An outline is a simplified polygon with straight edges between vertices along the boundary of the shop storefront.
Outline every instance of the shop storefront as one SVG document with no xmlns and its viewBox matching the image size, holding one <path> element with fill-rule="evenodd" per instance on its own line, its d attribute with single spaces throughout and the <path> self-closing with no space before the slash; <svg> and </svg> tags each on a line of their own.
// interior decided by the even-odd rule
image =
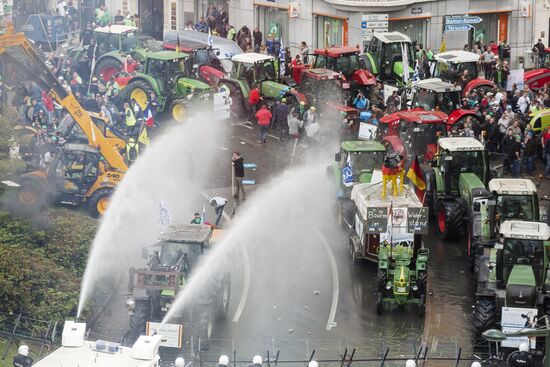
<svg viewBox="0 0 550 367">
<path fill-rule="evenodd" d="M 487 46 L 491 41 L 495 41 L 497 44 L 503 40 L 508 40 L 508 12 L 501 12 L 503 13 L 489 14 L 486 13 L 482 14 L 475 14 L 471 13 L 468 15 L 479 15 L 482 19 L 481 23 L 476 24 L 474 29 L 470 30 L 470 46 L 478 42 L 482 42 Z"/>
<path fill-rule="evenodd" d="M 256 17 L 256 23 L 265 38 L 270 34 L 279 39 L 282 40 L 284 45 L 289 45 L 289 22 L 288 9 L 287 7 L 281 8 L 277 7 L 257 6 Z"/>
<path fill-rule="evenodd" d="M 314 20 L 316 25 L 315 29 L 316 29 L 314 36 L 313 44 L 315 48 L 325 48 L 333 46 L 347 46 L 347 39 L 348 23 L 346 18 L 338 18 L 321 15 L 314 15 Z"/>
<path fill-rule="evenodd" d="M 427 34 L 428 24 L 431 18 L 427 17 L 410 19 L 393 19 L 390 17 L 388 26 L 388 30 L 391 32 L 395 31 L 400 32 L 407 35 L 413 42 L 415 41 L 424 45 L 427 45 Z"/>
</svg>

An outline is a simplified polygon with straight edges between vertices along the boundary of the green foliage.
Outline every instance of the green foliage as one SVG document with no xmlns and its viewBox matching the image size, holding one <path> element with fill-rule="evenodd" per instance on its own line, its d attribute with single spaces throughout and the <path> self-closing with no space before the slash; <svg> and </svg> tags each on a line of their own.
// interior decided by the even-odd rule
<svg viewBox="0 0 550 367">
<path fill-rule="evenodd" d="M 31 224 L 28 220 L 14 217 L 6 212 L 0 212 L 0 250 L 0 312 L 15 313 L 23 313 L 39 319 L 64 319 L 76 306 L 81 277 L 86 264 L 87 256 L 95 232 L 96 222 L 88 217 L 66 210 L 45 212 L 43 219 L 49 224 L 44 228 L 44 222 Z"/>
</svg>

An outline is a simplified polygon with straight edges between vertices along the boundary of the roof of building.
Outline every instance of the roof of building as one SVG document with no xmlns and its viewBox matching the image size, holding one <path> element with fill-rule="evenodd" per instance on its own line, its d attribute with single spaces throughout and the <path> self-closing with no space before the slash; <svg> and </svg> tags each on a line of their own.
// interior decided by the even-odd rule
<svg viewBox="0 0 550 367">
<path fill-rule="evenodd" d="M 477 54 L 472 52 L 460 50 L 455 51 L 449 51 L 437 54 L 434 56 L 437 61 L 442 61 L 452 63 L 459 63 L 478 62 L 481 57 Z"/>
<path fill-rule="evenodd" d="M 376 38 L 385 43 L 410 42 L 412 40 L 406 35 L 399 32 L 376 32 L 376 30 L 373 34 L 373 37 Z"/>
<path fill-rule="evenodd" d="M 112 26 L 107 26 L 95 28 L 94 32 L 98 33 L 102 33 L 121 34 L 132 32 L 137 32 L 138 28 L 133 26 L 119 25 L 110 25 Z"/>
<path fill-rule="evenodd" d="M 360 152 L 370 152 L 385 151 L 385 148 L 380 142 L 372 140 L 357 140 L 355 141 L 343 141 L 341 144 L 341 149 L 345 151 Z"/>
<path fill-rule="evenodd" d="M 201 244 L 207 242 L 212 234 L 211 226 L 202 224 L 178 224 L 169 226 L 166 230 L 162 232 L 159 240 L 162 241 L 178 242 L 193 243 Z"/>
<path fill-rule="evenodd" d="M 532 181 L 528 179 L 508 178 L 499 178 L 493 179 L 489 182 L 489 190 L 498 194 L 511 195 L 529 195 L 537 192 L 536 185 Z"/>
<path fill-rule="evenodd" d="M 500 225 L 500 234 L 506 238 L 515 238 L 526 239 L 541 240 L 545 241 L 550 239 L 550 227 L 545 223 L 536 222 L 518 221 L 513 220 L 511 221 L 506 221 Z"/>
<path fill-rule="evenodd" d="M 247 63 L 255 63 L 264 61 L 268 60 L 272 60 L 275 58 L 272 56 L 259 53 L 243 53 L 234 56 L 230 59 L 234 62 Z"/>
<path fill-rule="evenodd" d="M 437 93 L 449 92 L 456 91 L 461 91 L 461 87 L 445 81 L 441 79 L 437 78 L 429 78 L 431 79 L 426 79 L 418 81 L 413 84 L 413 87 L 415 87 L 433 91 Z"/>
<path fill-rule="evenodd" d="M 468 137 L 446 137 L 444 138 L 440 138 L 438 142 L 441 148 L 447 150 L 451 152 L 458 151 L 477 151 L 484 150 L 484 147 L 482 143 L 474 138 Z"/>
<path fill-rule="evenodd" d="M 333 48 L 315 49 L 313 54 L 318 55 L 325 55 L 331 57 L 339 57 L 346 54 L 358 54 L 360 51 L 360 49 L 353 47 L 331 47 Z"/>
</svg>

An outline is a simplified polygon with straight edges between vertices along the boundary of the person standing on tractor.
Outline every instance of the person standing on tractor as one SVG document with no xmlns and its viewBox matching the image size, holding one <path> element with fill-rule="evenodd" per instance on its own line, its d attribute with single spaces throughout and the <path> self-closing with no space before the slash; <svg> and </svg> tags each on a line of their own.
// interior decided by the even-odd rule
<svg viewBox="0 0 550 367">
<path fill-rule="evenodd" d="M 128 102 L 124 102 L 124 107 L 125 121 L 126 131 L 128 135 L 134 137 L 135 135 L 136 124 L 137 122 L 133 111 Z"/>
<path fill-rule="evenodd" d="M 13 359 L 13 366 L 16 367 L 31 367 L 33 363 L 33 359 L 28 356 L 29 352 L 29 347 L 26 345 L 21 345 L 18 349 L 18 353 Z"/>
<path fill-rule="evenodd" d="M 261 96 L 259 87 L 256 83 L 250 93 L 249 97 L 250 113 L 248 121 L 250 122 L 254 122 L 254 119 L 258 111 L 258 107 L 260 103 L 261 99 Z"/>
<path fill-rule="evenodd" d="M 261 31 L 260 32 L 259 27 L 256 27 L 253 32 L 253 36 L 254 52 L 258 53 L 260 52 L 260 48 L 263 40 L 263 35 Z"/>
<path fill-rule="evenodd" d="M 529 351 L 529 347 L 527 343 L 521 343 L 518 351 L 510 355 L 509 365 L 512 367 L 531 367 L 534 365 L 532 356 Z"/>
<path fill-rule="evenodd" d="M 301 44 L 300 48 L 300 52 L 303 62 L 303 63 L 307 65 L 309 62 L 309 49 L 305 41 L 302 41 Z"/>
<path fill-rule="evenodd" d="M 196 212 L 195 214 L 194 212 L 194 216 L 193 218 L 190 222 L 190 224 L 201 224 L 202 222 L 201 216 L 200 213 Z"/>
<path fill-rule="evenodd" d="M 214 197 L 209 200 L 210 205 L 214 207 L 216 216 L 215 226 L 218 227 L 223 213 L 224 208 L 227 202 L 227 199 L 220 197 Z"/>
<path fill-rule="evenodd" d="M 125 153 L 125 159 L 128 165 L 130 165 L 138 159 L 139 155 L 139 145 L 135 140 L 134 138 L 129 138 L 128 143 L 127 141 L 126 145 L 123 150 L 123 153 Z"/>
<path fill-rule="evenodd" d="M 260 127 L 260 144 L 265 143 L 266 143 L 267 132 L 272 118 L 272 114 L 267 107 L 267 105 L 263 104 L 260 109 L 255 115 L 256 118 Z"/>
<path fill-rule="evenodd" d="M 242 192 L 243 200 L 246 200 L 246 193 L 243 185 L 244 173 L 244 160 L 238 151 L 233 152 L 232 161 L 234 173 L 235 178 L 236 188 L 234 195 L 234 199 L 239 199 L 239 193 Z"/>
<path fill-rule="evenodd" d="M 386 106 L 388 107 L 392 106 L 398 109 L 400 105 L 400 99 L 398 95 L 397 94 L 397 90 L 394 90 L 391 95 L 387 98 L 386 102 Z"/>
</svg>

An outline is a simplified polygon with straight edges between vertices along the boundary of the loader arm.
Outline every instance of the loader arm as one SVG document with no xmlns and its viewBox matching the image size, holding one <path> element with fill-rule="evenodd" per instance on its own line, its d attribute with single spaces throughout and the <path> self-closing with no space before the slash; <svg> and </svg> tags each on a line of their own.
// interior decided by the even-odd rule
<svg viewBox="0 0 550 367">
<path fill-rule="evenodd" d="M 121 155 L 116 148 L 111 145 L 103 134 L 93 122 L 90 116 L 81 106 L 72 93 L 67 93 L 36 52 L 24 33 L 8 33 L 0 35 L 0 63 L 17 65 L 18 72 L 22 72 L 24 76 L 35 82 L 51 96 L 58 103 L 65 108 L 84 132 L 90 144 L 98 148 L 105 159 L 111 167 L 124 173 L 129 169 Z"/>
</svg>

